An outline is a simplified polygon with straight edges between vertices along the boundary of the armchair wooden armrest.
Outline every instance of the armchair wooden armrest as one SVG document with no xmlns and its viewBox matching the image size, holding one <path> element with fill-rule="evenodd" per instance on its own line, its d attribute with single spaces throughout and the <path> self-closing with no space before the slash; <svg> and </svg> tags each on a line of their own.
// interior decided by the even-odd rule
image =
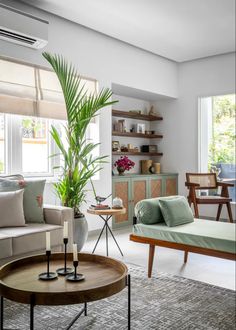
<svg viewBox="0 0 236 330">
<path fill-rule="evenodd" d="M 217 186 L 228 187 L 234 187 L 234 184 L 225 182 L 218 181 L 217 184 Z"/>
<path fill-rule="evenodd" d="M 201 185 L 197 183 L 185 182 L 185 186 L 188 187 L 198 187 Z"/>
</svg>

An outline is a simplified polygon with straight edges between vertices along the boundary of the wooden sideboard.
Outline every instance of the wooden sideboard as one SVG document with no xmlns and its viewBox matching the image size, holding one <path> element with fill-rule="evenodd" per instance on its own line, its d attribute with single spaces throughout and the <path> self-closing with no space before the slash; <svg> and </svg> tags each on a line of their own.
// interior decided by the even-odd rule
<svg viewBox="0 0 236 330">
<path fill-rule="evenodd" d="M 136 203 L 143 199 L 174 195 L 178 194 L 178 173 L 164 173 L 162 174 L 147 174 L 143 175 L 139 174 L 127 174 L 123 176 L 116 175 L 112 177 L 112 196 L 122 198 L 124 206 L 127 210 L 126 214 L 118 215 L 120 216 L 113 217 L 112 224 L 112 228 L 118 228 L 129 225 L 132 225 L 133 221 L 134 211 L 134 207 Z"/>
</svg>

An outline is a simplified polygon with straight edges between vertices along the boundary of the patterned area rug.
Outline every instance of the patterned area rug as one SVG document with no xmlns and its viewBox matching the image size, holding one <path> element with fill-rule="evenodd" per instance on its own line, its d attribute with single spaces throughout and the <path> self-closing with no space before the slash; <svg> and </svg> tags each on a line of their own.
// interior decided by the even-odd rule
<svg viewBox="0 0 236 330">
<path fill-rule="evenodd" d="M 175 276 L 165 274 L 161 274 L 154 275 L 152 279 L 148 279 L 146 272 L 143 268 L 135 266 L 129 266 L 131 276 L 132 296 L 132 309 L 131 330 L 164 330 L 168 329 L 175 330 L 231 330 L 235 329 L 235 292 L 230 290 Z M 75 330 L 106 330 L 110 329 L 117 330 L 127 329 L 127 290 L 125 289 L 120 293 L 107 299 L 88 304 L 88 317 L 81 316 L 76 322 L 71 329 Z M 82 305 L 64 306 L 46 307 L 36 306 L 35 311 L 35 330 L 58 330 L 65 329 L 80 309 Z M 8 329 L 12 328 L 26 330 L 29 326 L 29 306 L 15 303 L 5 300 L 4 321 L 4 327 Z"/>
</svg>

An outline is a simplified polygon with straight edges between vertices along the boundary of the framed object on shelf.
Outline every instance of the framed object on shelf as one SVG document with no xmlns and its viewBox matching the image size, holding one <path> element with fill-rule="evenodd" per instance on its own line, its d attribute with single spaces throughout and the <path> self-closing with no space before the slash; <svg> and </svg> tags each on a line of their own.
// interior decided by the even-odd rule
<svg viewBox="0 0 236 330">
<path fill-rule="evenodd" d="M 119 141 L 112 141 L 112 151 L 116 152 L 114 151 L 120 151 L 120 145 Z"/>
<path fill-rule="evenodd" d="M 154 153 L 157 152 L 157 145 L 149 145 L 149 151 L 150 153 Z"/>
<path fill-rule="evenodd" d="M 138 123 L 137 125 L 136 123 L 136 133 L 140 133 L 145 134 L 145 124 Z"/>
</svg>

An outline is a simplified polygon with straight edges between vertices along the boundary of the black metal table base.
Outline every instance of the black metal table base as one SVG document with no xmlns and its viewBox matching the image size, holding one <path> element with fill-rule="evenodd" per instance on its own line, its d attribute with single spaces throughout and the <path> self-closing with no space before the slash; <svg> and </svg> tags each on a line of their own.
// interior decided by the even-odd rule
<svg viewBox="0 0 236 330">
<path fill-rule="evenodd" d="M 129 274 L 128 274 L 126 278 L 126 285 L 128 289 L 128 304 L 127 308 L 128 314 L 127 312 L 128 324 L 127 329 L 130 330 L 131 328 L 131 278 Z M 84 303 L 84 306 L 65 329 L 65 330 L 69 330 L 82 314 L 84 314 L 84 316 L 87 316 L 87 303 Z M 7 328 L 4 328 L 4 299 L 2 295 L 0 298 L 0 330 L 7 330 Z M 31 300 L 30 307 L 30 330 L 34 330 L 34 309 L 35 305 L 34 301 L 34 297 L 33 295 Z M 14 330 L 12 328 L 8 330 Z"/>
<path fill-rule="evenodd" d="M 94 253 L 102 235 L 105 228 L 106 242 L 106 255 L 108 256 L 109 251 L 108 250 L 108 233 L 109 231 L 111 235 L 119 250 L 122 256 L 123 256 L 123 254 L 119 245 L 116 239 L 115 238 L 113 233 L 108 223 L 108 222 L 112 216 L 113 215 L 107 215 L 105 219 L 102 215 L 99 215 L 100 218 L 104 221 L 104 225 L 100 233 L 96 243 L 92 252 L 93 253 Z"/>
</svg>

